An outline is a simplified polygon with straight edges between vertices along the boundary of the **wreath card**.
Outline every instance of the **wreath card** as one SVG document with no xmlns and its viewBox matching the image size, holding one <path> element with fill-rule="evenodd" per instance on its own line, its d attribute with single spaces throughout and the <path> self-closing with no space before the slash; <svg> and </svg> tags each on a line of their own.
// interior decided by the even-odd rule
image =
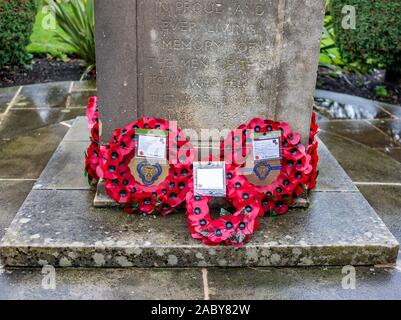
<svg viewBox="0 0 401 320">
<path fill-rule="evenodd" d="M 140 129 L 142 130 L 136 130 L 137 148 L 137 157 L 146 158 L 158 159 L 163 160 L 167 160 L 167 148 L 168 132 L 161 130 L 146 130 Z"/>
<path fill-rule="evenodd" d="M 195 195 L 207 196 L 220 197 L 226 197 L 226 185 L 225 166 L 225 162 L 198 162 L 194 164 L 194 191 Z"/>
<path fill-rule="evenodd" d="M 166 179 L 169 173 L 169 165 L 167 159 L 168 131 L 160 130 L 137 129 L 135 132 L 135 138 L 137 142 L 136 156 L 134 157 L 129 165 L 131 171 L 135 179 L 146 186 L 158 186 Z"/>
<path fill-rule="evenodd" d="M 271 131 L 273 132 L 257 133 L 256 132 L 252 140 L 252 152 L 247 159 L 244 167 L 242 170 L 243 175 L 247 176 L 248 181 L 257 186 L 265 186 L 275 181 L 279 176 L 281 169 L 281 131 Z"/>
</svg>

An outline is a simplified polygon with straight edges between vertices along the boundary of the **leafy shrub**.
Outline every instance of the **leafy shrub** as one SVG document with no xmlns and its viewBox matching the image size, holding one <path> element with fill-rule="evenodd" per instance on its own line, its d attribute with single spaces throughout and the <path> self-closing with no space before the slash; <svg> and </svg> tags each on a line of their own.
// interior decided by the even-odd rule
<svg viewBox="0 0 401 320">
<path fill-rule="evenodd" d="M 71 47 L 62 42 L 58 41 L 55 37 L 55 33 L 63 31 L 57 26 L 55 19 L 55 15 L 51 12 L 49 8 L 44 5 L 44 1 L 40 0 L 39 3 L 38 11 L 32 33 L 30 38 L 31 42 L 27 47 L 28 52 L 34 55 L 45 55 L 51 58 L 65 60 L 63 61 L 68 61 L 68 55 L 74 53 Z"/>
<path fill-rule="evenodd" d="M 94 23 L 94 0 L 71 0 L 67 1 L 63 0 L 45 0 L 44 3 L 50 7 L 55 16 L 58 27 L 63 31 L 61 32 L 56 32 L 57 39 L 72 48 L 72 52 L 87 62 L 88 72 L 94 67 L 96 59 L 95 54 Z"/>
<path fill-rule="evenodd" d="M 331 4 L 333 0 L 325 0 L 325 13 L 323 33 L 322 38 L 320 52 L 320 65 L 328 67 L 333 70 L 334 74 L 344 71 L 349 71 L 359 73 L 365 73 L 368 71 L 357 62 L 353 61 L 347 61 L 343 59 L 339 50 L 336 44 L 335 30 L 334 25 L 334 21 L 331 12 Z"/>
<path fill-rule="evenodd" d="M 331 12 L 334 20 L 334 25 L 336 37 L 336 42 L 342 57 L 348 61 L 356 61 L 367 67 L 383 67 L 388 70 L 388 74 L 401 74 L 401 0 L 382 0 L 378 1 L 370 0 L 333 0 Z M 350 5 L 356 7 L 356 29 L 342 29 L 342 22 L 344 15 L 341 9 L 346 5 Z"/>
<path fill-rule="evenodd" d="M 11 64 L 18 65 L 26 63 L 30 60 L 30 56 L 26 50 L 32 30 L 36 14 L 37 5 L 35 0 L 0 0 L 0 68 L 7 64 Z"/>
<path fill-rule="evenodd" d="M 324 25 L 321 45 L 320 52 L 320 64 L 327 65 L 332 65 L 340 67 L 344 67 L 345 65 L 341 58 L 338 50 L 336 47 L 335 42 L 334 25 L 330 10 L 330 6 L 331 0 L 326 0 L 326 9 L 324 21 Z"/>
</svg>

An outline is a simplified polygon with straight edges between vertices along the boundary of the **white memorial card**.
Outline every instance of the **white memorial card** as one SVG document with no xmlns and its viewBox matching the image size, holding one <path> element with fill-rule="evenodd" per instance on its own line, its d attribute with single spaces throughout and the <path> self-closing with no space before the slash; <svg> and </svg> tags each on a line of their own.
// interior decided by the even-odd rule
<svg viewBox="0 0 401 320">
<path fill-rule="evenodd" d="M 271 160 L 276 160 L 281 159 L 280 143 L 281 137 L 281 132 L 273 132 L 263 135 L 261 135 L 253 140 L 253 149 L 254 161 Z"/>
<path fill-rule="evenodd" d="M 225 164 L 221 162 L 216 162 L 208 163 L 194 163 L 194 191 L 196 195 L 212 196 L 219 197 L 224 197 L 226 194 L 225 166 Z"/>
<path fill-rule="evenodd" d="M 167 147 L 167 136 L 143 135 L 138 135 L 138 148 L 137 156 L 147 158 L 166 159 Z"/>
</svg>

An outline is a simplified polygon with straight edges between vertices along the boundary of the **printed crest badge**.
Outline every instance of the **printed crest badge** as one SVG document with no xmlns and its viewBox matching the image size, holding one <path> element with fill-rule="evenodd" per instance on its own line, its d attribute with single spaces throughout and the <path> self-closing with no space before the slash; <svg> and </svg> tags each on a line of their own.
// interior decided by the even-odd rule
<svg viewBox="0 0 401 320">
<path fill-rule="evenodd" d="M 252 139 L 252 153 L 247 157 L 245 165 L 241 170 L 243 175 L 246 176 L 247 180 L 254 185 L 263 187 L 274 182 L 280 174 L 282 168 L 281 161 L 281 131 L 271 131 L 273 132 L 255 133 Z"/>
<path fill-rule="evenodd" d="M 159 185 L 168 177 L 170 167 L 167 158 L 167 151 L 168 131 L 149 129 L 138 129 L 136 132 L 135 138 L 137 142 L 136 155 L 129 166 L 134 177 L 137 181 L 148 187 Z"/>
<path fill-rule="evenodd" d="M 269 162 L 265 160 L 266 161 L 257 162 L 255 166 L 254 167 L 253 171 L 257 178 L 261 181 L 265 181 L 269 175 L 272 171 L 279 171 L 281 170 L 281 166 L 272 166 Z"/>
<path fill-rule="evenodd" d="M 144 185 L 149 186 L 153 185 L 159 178 L 162 174 L 163 170 L 160 164 L 158 163 L 153 164 L 149 163 L 146 159 L 138 164 L 137 169 L 138 174 L 141 180 Z"/>
</svg>

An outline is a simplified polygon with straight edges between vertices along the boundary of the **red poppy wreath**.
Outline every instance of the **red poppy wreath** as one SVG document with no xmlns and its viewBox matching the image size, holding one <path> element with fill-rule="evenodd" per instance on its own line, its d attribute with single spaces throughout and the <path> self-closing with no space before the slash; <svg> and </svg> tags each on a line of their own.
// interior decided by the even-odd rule
<svg viewBox="0 0 401 320">
<path fill-rule="evenodd" d="M 252 134 L 256 133 L 261 134 L 277 131 L 281 132 L 280 136 L 281 148 L 281 158 L 280 165 L 274 169 L 268 162 L 262 163 L 265 178 L 272 170 L 279 170 L 277 177 L 274 182 L 264 185 L 249 184 L 259 193 L 264 214 L 273 215 L 280 215 L 285 214 L 294 202 L 304 191 L 313 189 L 316 184 L 318 159 L 317 150 L 318 144 L 316 137 L 318 130 L 316 122 L 316 115 L 313 114 L 310 139 L 307 149 L 301 142 L 299 133 L 293 133 L 288 123 L 262 119 L 253 119 L 246 125 L 241 125 L 237 130 L 230 133 L 221 146 L 221 157 L 227 161 L 231 161 L 236 168 L 245 168 L 244 158 L 246 160 L 253 151 L 252 138 Z M 236 176 L 235 179 L 242 182 L 249 181 L 244 175 L 240 176 Z M 258 170 L 257 165 L 252 170 Z"/>
<path fill-rule="evenodd" d="M 316 138 L 319 131 L 319 128 L 317 122 L 317 117 L 315 111 L 312 116 L 312 119 L 310 133 L 309 144 L 307 148 L 307 154 L 311 156 L 311 162 L 312 170 L 307 181 L 306 186 L 309 191 L 314 189 L 316 185 L 319 173 L 317 169 L 318 167 L 319 158 L 318 153 L 318 142 L 317 138 Z"/>
<path fill-rule="evenodd" d="M 109 144 L 101 148 L 102 163 L 97 169 L 98 175 L 104 179 L 107 194 L 118 203 L 124 205 L 125 212 L 132 213 L 151 214 L 157 211 L 165 216 L 185 201 L 185 197 L 188 191 L 188 183 L 192 176 L 192 165 L 194 157 L 194 152 L 191 144 L 182 131 L 170 122 L 162 119 L 143 118 L 135 122 L 128 124 L 123 128 L 114 131 L 114 135 Z M 138 166 L 142 179 L 135 178 L 129 166 L 130 162 L 134 159 L 137 146 L 136 131 L 141 129 L 152 130 L 162 130 L 168 132 L 167 169 L 167 174 L 164 180 L 159 184 L 153 184 L 155 176 L 160 177 L 162 170 L 160 164 L 149 162 L 145 158 Z"/>
<path fill-rule="evenodd" d="M 258 216 L 263 213 L 259 199 L 259 194 L 248 182 L 241 178 L 235 166 L 226 165 L 227 185 L 227 199 L 235 208 L 235 213 L 228 215 L 224 215 L 217 219 L 212 219 L 209 208 L 210 197 L 198 195 L 194 194 L 194 186 L 193 177 L 189 183 L 190 189 L 186 197 L 187 205 L 187 220 L 190 232 L 194 239 L 202 240 L 205 244 L 213 246 L 223 244 L 240 247 L 251 238 L 252 234 L 258 229 L 259 225 Z"/>
<path fill-rule="evenodd" d="M 98 105 L 98 98 L 94 96 L 89 99 L 88 105 L 86 110 L 86 114 L 88 121 L 88 126 L 90 130 L 91 135 L 90 140 L 90 144 L 85 154 L 85 174 L 87 177 L 90 185 L 95 185 L 99 182 L 99 177 L 96 171 L 99 165 L 100 157 L 100 131 Z"/>
</svg>

